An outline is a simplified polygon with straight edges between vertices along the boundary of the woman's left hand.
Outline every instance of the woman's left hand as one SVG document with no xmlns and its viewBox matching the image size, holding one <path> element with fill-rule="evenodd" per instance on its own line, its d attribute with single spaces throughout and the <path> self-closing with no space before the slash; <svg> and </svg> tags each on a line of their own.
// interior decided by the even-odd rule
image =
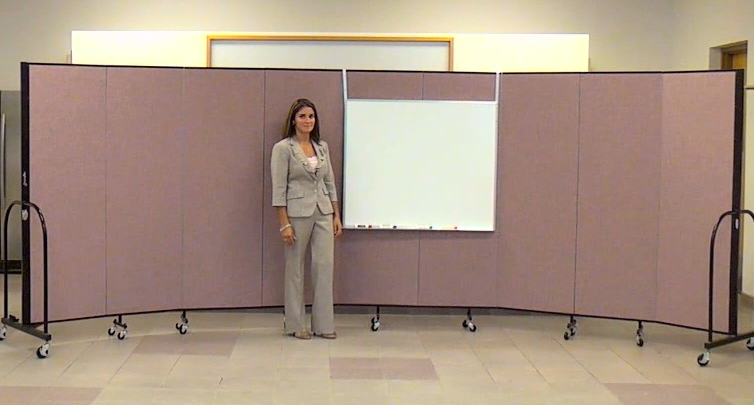
<svg viewBox="0 0 754 405">
<path fill-rule="evenodd" d="M 342 224 L 340 219 L 341 218 L 335 217 L 333 221 L 333 226 L 334 234 L 336 237 L 342 234 Z"/>
</svg>

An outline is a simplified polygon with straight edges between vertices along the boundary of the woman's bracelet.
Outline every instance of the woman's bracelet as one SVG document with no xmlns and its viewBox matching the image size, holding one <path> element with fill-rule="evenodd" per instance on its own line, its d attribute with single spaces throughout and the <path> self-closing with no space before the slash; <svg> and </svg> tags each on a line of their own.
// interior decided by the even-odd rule
<svg viewBox="0 0 754 405">
<path fill-rule="evenodd" d="M 281 232 L 288 228 L 289 227 L 293 226 L 289 223 L 285 225 L 279 229 L 279 232 Z"/>
</svg>

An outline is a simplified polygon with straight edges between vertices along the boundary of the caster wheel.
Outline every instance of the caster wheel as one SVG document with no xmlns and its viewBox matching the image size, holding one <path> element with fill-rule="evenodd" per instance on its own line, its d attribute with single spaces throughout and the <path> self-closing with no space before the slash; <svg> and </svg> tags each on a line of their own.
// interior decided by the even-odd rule
<svg viewBox="0 0 754 405">
<path fill-rule="evenodd" d="M 178 330 L 181 335 L 185 335 L 187 333 L 188 329 L 188 325 L 184 324 L 177 324 L 176 326 Z"/>
<path fill-rule="evenodd" d="M 636 343 L 638 347 L 642 347 L 644 346 L 644 342 L 643 338 L 637 336 Z"/>
<path fill-rule="evenodd" d="M 37 349 L 36 353 L 38 358 L 41 359 L 47 358 L 49 354 L 49 344 L 45 343 Z"/>
<path fill-rule="evenodd" d="M 577 333 L 577 328 L 574 326 L 573 328 L 572 326 L 569 330 L 571 336 L 575 336 Z"/>
<path fill-rule="evenodd" d="M 114 336 L 116 332 L 116 330 L 115 326 L 111 326 L 108 330 L 107 332 L 109 336 Z"/>
<path fill-rule="evenodd" d="M 468 330 L 471 332 L 475 332 L 477 329 L 476 325 L 471 322 L 469 322 L 468 325 Z"/>
<path fill-rule="evenodd" d="M 698 356 L 697 361 L 698 364 L 703 367 L 708 365 L 710 360 L 710 356 L 709 352 L 706 352 Z"/>
<path fill-rule="evenodd" d="M 468 321 L 470 320 L 466 319 L 462 322 L 462 327 L 465 328 L 469 327 L 470 322 Z"/>
<path fill-rule="evenodd" d="M 564 334 L 564 340 L 569 340 L 571 336 L 569 332 L 567 330 Z"/>
<path fill-rule="evenodd" d="M 118 334 L 117 338 L 120 340 L 124 340 L 126 336 L 127 332 L 125 330 L 121 330 Z"/>
<path fill-rule="evenodd" d="M 1 341 L 5 340 L 7 333 L 7 329 L 4 325 L 1 329 L 0 327 L 0 341 Z"/>
<path fill-rule="evenodd" d="M 372 322 L 371 329 L 373 331 L 377 331 L 379 329 L 380 325 L 380 323 L 378 322 L 374 322 L 373 324 Z"/>
<path fill-rule="evenodd" d="M 751 338 L 747 340 L 746 347 L 750 350 L 754 351 L 754 338 Z M 2 336 L 1 332 L 0 335 L 1 336 Z M 1 338 L 0 340 L 2 340 Z"/>
</svg>

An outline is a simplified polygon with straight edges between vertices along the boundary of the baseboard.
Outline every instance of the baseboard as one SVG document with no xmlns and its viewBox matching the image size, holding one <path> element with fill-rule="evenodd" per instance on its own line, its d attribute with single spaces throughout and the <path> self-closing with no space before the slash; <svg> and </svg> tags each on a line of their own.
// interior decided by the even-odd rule
<svg viewBox="0 0 754 405">
<path fill-rule="evenodd" d="M 739 306 L 747 308 L 754 309 L 754 297 L 745 293 L 741 292 L 739 295 Z"/>
</svg>

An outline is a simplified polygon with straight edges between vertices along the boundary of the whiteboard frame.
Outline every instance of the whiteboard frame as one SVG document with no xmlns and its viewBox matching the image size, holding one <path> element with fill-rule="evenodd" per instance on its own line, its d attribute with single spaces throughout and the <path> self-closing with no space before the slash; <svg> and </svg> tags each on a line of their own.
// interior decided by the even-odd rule
<svg viewBox="0 0 754 405">
<path fill-rule="evenodd" d="M 343 155 L 342 160 L 343 174 L 343 190 L 342 205 L 343 229 L 355 230 L 359 230 L 420 231 L 431 231 L 478 232 L 495 232 L 497 229 L 497 222 L 498 218 L 497 207 L 498 173 L 500 117 L 500 94 L 501 72 L 495 72 L 495 95 L 494 100 L 454 100 L 450 99 L 414 100 L 382 99 L 359 98 L 349 99 L 348 92 L 347 69 L 342 69 L 343 93 L 343 104 L 344 108 L 343 121 L 344 134 L 343 141 Z M 346 160 L 347 140 L 346 131 L 348 127 L 347 123 L 348 117 L 348 100 L 355 100 L 375 102 L 398 102 L 402 101 L 411 102 L 442 102 L 465 103 L 485 103 L 494 104 L 495 108 L 495 130 L 494 142 L 496 146 L 493 152 L 494 169 L 492 175 L 495 191 L 492 196 L 493 218 L 491 229 L 442 228 L 422 227 L 390 227 L 353 225 L 348 226 L 345 220 L 346 213 L 345 206 L 346 195 L 345 194 L 347 175 L 345 168 L 347 167 Z"/>
</svg>

